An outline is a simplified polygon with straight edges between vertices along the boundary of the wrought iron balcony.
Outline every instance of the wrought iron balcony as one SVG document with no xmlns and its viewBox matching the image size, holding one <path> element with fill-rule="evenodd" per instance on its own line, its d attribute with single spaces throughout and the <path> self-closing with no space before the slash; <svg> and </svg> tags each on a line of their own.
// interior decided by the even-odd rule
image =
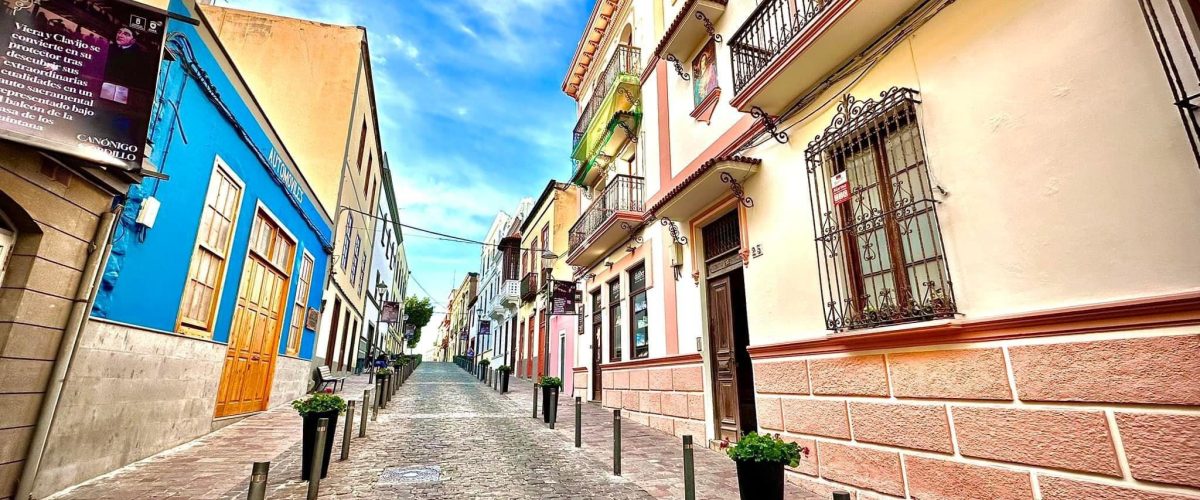
<svg viewBox="0 0 1200 500">
<path fill-rule="evenodd" d="M 522 279 L 520 283 L 520 294 L 521 300 L 527 302 L 532 300 L 537 296 L 539 281 L 537 272 L 528 272 Z"/>
<path fill-rule="evenodd" d="M 778 54 L 824 10 L 835 2 L 831 0 L 765 0 L 760 2 L 741 27 L 731 38 L 729 43 L 732 59 L 732 71 L 735 94 L 741 92 L 751 80 L 761 72 L 774 57 Z"/>
<path fill-rule="evenodd" d="M 629 224 L 640 222 L 641 214 L 645 211 L 644 190 L 644 178 L 618 174 L 613 178 L 604 191 L 595 197 L 595 201 L 580 217 L 569 232 L 569 252 L 568 263 L 576 265 L 589 259 L 587 248 L 594 248 L 598 252 L 615 243 L 614 238 L 629 230 L 614 228 L 616 219 L 625 218 Z"/>
<path fill-rule="evenodd" d="M 640 78 L 641 73 L 639 48 L 626 45 L 618 45 L 614 53 L 597 79 L 588 102 L 580 114 L 573 132 L 572 150 L 576 150 L 591 126 L 593 120 L 602 107 L 606 99 L 621 76 L 630 75 Z"/>
</svg>

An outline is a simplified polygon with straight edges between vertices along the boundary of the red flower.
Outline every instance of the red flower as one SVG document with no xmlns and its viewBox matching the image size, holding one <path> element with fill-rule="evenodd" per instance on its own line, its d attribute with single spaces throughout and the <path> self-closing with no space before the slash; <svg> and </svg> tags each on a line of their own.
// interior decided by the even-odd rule
<svg viewBox="0 0 1200 500">
<path fill-rule="evenodd" d="M 327 394 L 333 394 L 334 392 L 335 391 L 331 388 L 325 388 L 323 392 Z"/>
</svg>

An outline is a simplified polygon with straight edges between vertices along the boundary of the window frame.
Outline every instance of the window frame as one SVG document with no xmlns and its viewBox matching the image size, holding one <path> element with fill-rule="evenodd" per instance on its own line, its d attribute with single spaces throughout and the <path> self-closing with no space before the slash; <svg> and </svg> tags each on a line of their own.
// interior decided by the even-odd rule
<svg viewBox="0 0 1200 500">
<path fill-rule="evenodd" d="M 630 350 L 630 359 L 641 359 L 649 357 L 650 344 L 649 339 L 649 312 L 648 293 L 649 289 L 648 268 L 644 260 L 630 266 L 626 271 L 630 288 L 629 293 L 630 304 L 629 329 L 628 333 Z M 636 323 L 638 311 L 636 307 L 638 296 L 643 296 L 646 302 L 644 310 L 647 322 L 645 352 L 639 356 L 637 351 L 638 347 L 636 341 L 637 328 Z M 641 288 L 634 289 L 634 273 L 640 269 L 643 274 Z"/>
<path fill-rule="evenodd" d="M 609 346 L 608 353 L 610 362 L 618 362 L 623 360 L 623 351 L 621 326 L 622 328 L 621 307 L 622 298 L 621 295 L 621 278 L 618 274 L 618 276 L 607 282 L 608 292 L 608 299 L 607 318 L 609 326 Z"/>
<path fill-rule="evenodd" d="M 302 343 L 302 339 L 306 326 L 308 302 L 311 297 L 312 277 L 315 270 L 315 257 L 306 249 L 302 249 L 299 257 L 298 268 L 295 274 L 297 286 L 293 308 L 292 324 L 289 328 L 289 335 L 285 355 L 295 356 L 299 353 Z M 308 269 L 307 274 L 304 270 L 307 263 Z M 302 292 L 304 296 L 301 298 Z"/>
<path fill-rule="evenodd" d="M 245 184 L 219 155 L 215 155 L 209 184 L 206 190 L 201 213 L 201 221 L 208 204 L 208 199 L 218 175 L 225 175 L 237 189 L 237 199 L 234 204 L 220 269 L 214 286 L 213 299 L 209 306 L 207 326 L 190 323 L 185 316 L 183 302 L 186 298 L 191 275 L 192 262 L 195 262 L 197 252 L 203 249 L 214 254 L 216 249 L 210 249 L 200 241 L 200 224 L 198 224 L 190 260 L 179 302 L 175 331 L 183 335 L 200 338 L 212 338 L 215 326 L 219 318 L 220 306 L 228 274 L 229 262 L 232 257 L 232 249 L 241 215 L 241 206 L 244 201 L 245 191 Z"/>
</svg>

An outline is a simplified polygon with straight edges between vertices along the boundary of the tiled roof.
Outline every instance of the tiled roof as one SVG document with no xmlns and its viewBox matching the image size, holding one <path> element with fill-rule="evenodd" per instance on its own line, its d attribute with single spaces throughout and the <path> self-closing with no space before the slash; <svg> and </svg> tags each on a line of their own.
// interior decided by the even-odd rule
<svg viewBox="0 0 1200 500">
<path fill-rule="evenodd" d="M 720 163 L 727 162 L 735 162 L 750 165 L 761 165 L 762 159 L 738 155 L 724 155 L 711 158 L 701 165 L 693 172 L 686 177 L 677 185 L 667 192 L 665 196 L 653 204 L 647 211 L 648 214 L 654 214 L 664 205 L 676 197 L 697 180 L 708 172 L 711 168 Z"/>
</svg>

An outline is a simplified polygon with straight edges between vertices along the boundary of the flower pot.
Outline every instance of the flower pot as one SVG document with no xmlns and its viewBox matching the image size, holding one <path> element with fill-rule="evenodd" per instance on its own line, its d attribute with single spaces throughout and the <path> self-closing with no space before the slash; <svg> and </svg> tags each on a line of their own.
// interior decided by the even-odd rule
<svg viewBox="0 0 1200 500">
<path fill-rule="evenodd" d="M 507 393 L 509 389 L 509 381 L 510 373 L 506 372 L 501 372 L 500 385 L 501 383 L 501 393 Z"/>
<path fill-rule="evenodd" d="M 339 411 L 333 410 L 326 412 L 307 414 L 303 416 L 303 430 L 301 472 L 301 479 L 307 481 L 310 476 L 313 450 L 316 446 L 316 438 L 319 419 L 328 417 L 329 421 L 326 433 L 323 454 L 323 465 L 321 473 L 321 479 L 327 476 L 333 444 L 334 429 L 336 430 Z"/>
<path fill-rule="evenodd" d="M 543 419 L 545 423 L 549 423 L 551 420 L 551 412 L 557 413 L 557 404 L 559 387 L 542 387 L 543 397 Z"/>
<path fill-rule="evenodd" d="M 741 500 L 782 500 L 784 496 L 784 463 L 778 462 L 735 461 L 737 470 L 740 496 Z"/>
</svg>

